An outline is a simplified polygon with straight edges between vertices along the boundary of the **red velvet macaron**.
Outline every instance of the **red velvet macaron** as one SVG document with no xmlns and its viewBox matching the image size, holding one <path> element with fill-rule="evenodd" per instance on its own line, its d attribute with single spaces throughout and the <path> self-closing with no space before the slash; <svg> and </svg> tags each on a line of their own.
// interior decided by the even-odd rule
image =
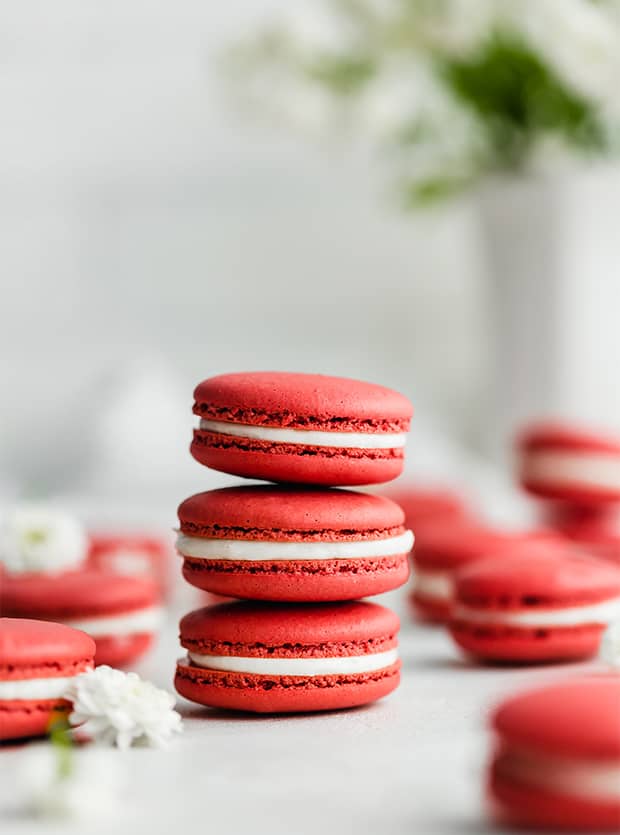
<svg viewBox="0 0 620 835">
<path fill-rule="evenodd" d="M 404 396 L 387 388 L 369 383 L 322 375 L 278 372 L 251 372 L 224 375 L 205 380 L 196 387 L 193 412 L 200 418 L 191 447 L 192 455 L 200 462 L 214 469 L 235 475 L 272 481 L 338 486 L 378 483 L 392 480 L 401 473 L 404 461 L 404 445 L 412 414 L 412 406 Z"/>
<path fill-rule="evenodd" d="M 530 428 L 518 439 L 517 448 L 519 474 L 522 485 L 533 494 L 550 499 L 567 501 L 578 504 L 596 504 L 608 502 L 620 502 L 620 437 L 613 437 L 566 425 L 556 424 L 539 424 Z"/>
<path fill-rule="evenodd" d="M 310 602 L 348 600 L 381 593 L 402 585 L 409 575 L 408 556 L 414 538 L 404 525 L 404 514 L 400 507 L 387 498 L 354 491 L 273 485 L 259 485 L 225 488 L 194 495 L 181 504 L 178 511 L 181 528 L 176 547 L 184 559 L 183 575 L 191 584 L 220 595 L 262 600 Z"/>
<path fill-rule="evenodd" d="M 174 555 L 169 538 L 140 533 L 120 532 L 116 533 L 91 533 L 89 539 L 88 565 L 95 569 L 122 575 L 150 577 L 157 583 L 162 596 L 166 597 L 170 593 L 171 579 L 171 561 Z"/>
<path fill-rule="evenodd" d="M 425 527 L 423 536 L 417 537 L 413 553 L 414 573 L 413 586 L 410 598 L 418 616 L 427 621 L 442 623 L 449 621 L 453 605 L 454 582 L 457 572 L 481 558 L 501 559 L 507 555 L 543 543 L 559 540 L 553 533 L 544 531 L 507 531 L 486 526 L 464 519 L 457 518 L 452 524 L 441 522 Z"/>
<path fill-rule="evenodd" d="M 470 654 L 484 660 L 511 662 L 544 662 L 578 660 L 593 656 L 598 651 L 602 634 L 608 624 L 620 617 L 620 569 L 606 561 L 565 548 L 541 546 L 526 553 L 510 554 L 501 559 L 481 560 L 458 573 L 455 586 L 455 603 L 450 627 L 452 635 L 460 647 Z"/>
<path fill-rule="evenodd" d="M 189 700 L 209 706 L 264 713 L 316 711 L 354 707 L 374 701 L 390 693 L 399 683 L 400 662 L 397 657 L 398 617 L 389 610 L 368 602 L 305 605 L 265 604 L 246 602 L 209 607 L 187 614 L 180 623 L 180 643 L 189 654 L 178 662 L 175 680 L 176 690 Z"/>
<path fill-rule="evenodd" d="M 489 787 L 491 797 L 502 819 L 510 824 L 532 828 L 539 832 L 543 829 L 560 829 L 574 831 L 620 831 L 620 675 L 586 677 L 544 687 L 510 698 L 495 711 L 491 722 L 499 740 L 490 771 Z"/>
<path fill-rule="evenodd" d="M 131 577 L 85 569 L 57 574 L 5 574 L 0 585 L 0 610 L 7 616 L 60 622 L 81 630 L 93 637 L 96 644 L 96 663 L 114 666 L 124 666 L 136 660 L 151 646 L 161 618 L 158 590 L 154 582 L 146 578 Z"/>
<path fill-rule="evenodd" d="M 63 696 L 73 677 L 92 668 L 94 664 L 95 645 L 92 639 L 84 633 L 61 624 L 33 620 L 2 617 L 0 621 L 0 740 L 46 735 L 55 718 L 66 715 L 72 706 Z"/>
</svg>

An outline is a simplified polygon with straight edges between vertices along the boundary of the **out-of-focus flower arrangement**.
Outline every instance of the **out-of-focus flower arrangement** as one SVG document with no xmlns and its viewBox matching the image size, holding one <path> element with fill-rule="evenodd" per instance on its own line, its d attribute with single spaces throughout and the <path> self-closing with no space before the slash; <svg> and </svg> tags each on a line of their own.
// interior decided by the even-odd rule
<svg viewBox="0 0 620 835">
<path fill-rule="evenodd" d="M 620 117 L 620 2 L 614 0 L 331 0 L 304 5 L 302 13 L 261 30 L 258 34 L 232 46 L 225 54 L 226 71 L 241 99 L 267 113 L 323 135 L 345 125 L 354 136 L 388 151 L 407 205 L 420 205 L 451 196 L 496 173 L 521 174 L 562 167 L 578 158 L 618 154 Z"/>
</svg>

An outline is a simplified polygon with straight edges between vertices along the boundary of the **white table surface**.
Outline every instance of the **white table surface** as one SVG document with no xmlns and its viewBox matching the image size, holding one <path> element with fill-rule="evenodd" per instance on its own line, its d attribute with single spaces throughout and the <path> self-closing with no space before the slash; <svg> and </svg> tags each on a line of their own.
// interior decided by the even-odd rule
<svg viewBox="0 0 620 835">
<path fill-rule="evenodd" d="M 484 812 L 483 775 L 490 741 L 484 725 L 489 707 L 515 689 L 590 669 L 594 664 L 529 668 L 477 667 L 464 661 L 444 631 L 415 624 L 408 615 L 402 591 L 378 599 L 400 611 L 403 623 L 400 642 L 403 667 L 402 685 L 394 694 L 371 706 L 354 710 L 301 716 L 251 717 L 201 708 L 180 699 L 179 707 L 184 717 L 184 732 L 168 750 L 134 749 L 118 757 L 128 766 L 124 796 L 107 817 L 82 820 L 75 824 L 35 820 L 21 813 L 15 783 L 19 762 L 33 746 L 7 746 L 0 750 L 0 807 L 3 835 L 38 835 L 43 832 L 182 833 L 191 832 L 284 835 L 312 833 L 377 833 L 381 835 L 463 833 L 469 835 L 491 831 Z M 139 668 L 142 674 L 170 690 L 177 649 L 177 616 L 171 614 L 158 646 Z"/>
</svg>

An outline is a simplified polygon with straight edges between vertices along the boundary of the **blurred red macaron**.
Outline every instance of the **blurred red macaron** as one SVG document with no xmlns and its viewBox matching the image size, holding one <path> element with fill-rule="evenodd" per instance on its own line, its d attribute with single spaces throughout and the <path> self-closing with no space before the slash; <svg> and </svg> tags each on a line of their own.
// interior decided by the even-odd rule
<svg viewBox="0 0 620 835">
<path fill-rule="evenodd" d="M 487 559 L 478 561 L 458 573 L 455 585 L 455 601 L 449 629 L 457 644 L 468 654 L 482 660 L 519 663 L 574 661 L 592 657 L 598 652 L 602 635 L 607 626 L 620 617 L 620 570 L 609 562 L 576 552 L 568 546 L 564 548 L 541 545 L 524 553 L 507 554 L 503 559 Z"/>
<path fill-rule="evenodd" d="M 162 615 L 159 592 L 154 582 L 147 578 L 131 577 L 85 569 L 55 574 L 4 574 L 0 586 L 0 609 L 5 616 L 59 622 L 86 633 L 94 639 L 96 646 L 96 663 L 114 666 L 126 666 L 134 662 L 150 648 L 158 631 Z"/>
<path fill-rule="evenodd" d="M 424 620 L 444 623 L 449 620 L 453 606 L 455 576 L 461 569 L 483 558 L 503 559 L 507 554 L 526 550 L 533 546 L 560 541 L 556 534 L 548 531 L 506 531 L 463 519 L 456 519 L 452 524 L 441 522 L 427 526 L 423 537 L 416 539 L 413 553 L 414 573 L 410 599 L 418 616 Z"/>
<path fill-rule="evenodd" d="M 392 390 L 371 383 L 323 375 L 280 372 L 249 372 L 223 375 L 205 380 L 195 388 L 193 412 L 200 419 L 191 446 L 192 456 L 208 467 L 235 475 L 272 481 L 337 486 L 379 483 L 392 480 L 401 473 L 404 462 L 404 447 L 413 409 L 406 397 Z"/>
<path fill-rule="evenodd" d="M 601 675 L 553 684 L 513 696 L 500 705 L 491 718 L 497 741 L 489 776 L 489 793 L 501 822 L 533 829 L 538 832 L 549 829 L 576 831 L 620 831 L 620 675 Z"/>
<path fill-rule="evenodd" d="M 95 643 L 88 635 L 65 625 L 36 620 L 1 617 L 0 622 L 0 741 L 46 735 L 55 720 L 65 718 L 72 707 L 64 695 L 74 677 L 94 667 Z"/>
<path fill-rule="evenodd" d="M 540 423 L 530 427 L 518 438 L 516 447 L 519 477 L 524 488 L 531 493 L 542 498 L 564 501 L 579 505 L 594 505 L 620 501 L 620 438 L 561 423 Z"/>
</svg>

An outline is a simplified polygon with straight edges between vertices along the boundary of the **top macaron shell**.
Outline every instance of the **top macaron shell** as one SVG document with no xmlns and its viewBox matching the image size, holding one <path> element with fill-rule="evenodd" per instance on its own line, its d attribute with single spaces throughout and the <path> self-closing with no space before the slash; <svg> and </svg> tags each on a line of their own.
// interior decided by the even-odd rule
<svg viewBox="0 0 620 835">
<path fill-rule="evenodd" d="M 251 372 L 224 375 L 206 380 L 196 387 L 194 411 L 201 419 L 201 427 L 195 430 L 191 451 L 197 460 L 215 469 L 250 478 L 322 485 L 351 485 L 389 481 L 401 473 L 404 459 L 402 435 L 408 431 L 413 409 L 408 400 L 397 392 L 374 384 L 329 376 L 280 372 Z"/>
<path fill-rule="evenodd" d="M 493 726 L 504 742 L 524 749 L 539 751 L 551 755 L 589 760 L 602 760 L 620 761 L 620 677 L 612 675 L 601 675 L 552 684 L 545 687 L 513 696 L 501 705 L 493 715 Z"/>
<path fill-rule="evenodd" d="M 570 425 L 549 422 L 534 425 L 522 433 L 516 443 L 519 459 L 520 479 L 526 490 L 541 497 L 580 504 L 620 502 L 620 438 Z"/>
<path fill-rule="evenodd" d="M 384 592 L 402 585 L 407 580 L 409 569 L 407 555 L 414 537 L 404 528 L 404 514 L 400 507 L 385 497 L 345 490 L 277 485 L 258 485 L 226 488 L 194 495 L 179 506 L 180 533 L 176 548 L 184 558 L 183 576 L 192 584 L 221 595 L 262 600 L 313 602 L 354 599 Z"/>
<path fill-rule="evenodd" d="M 1 617 L 0 622 L 0 679 L 8 679 L 8 670 L 12 672 L 11 677 L 22 678 L 33 674 L 33 669 L 48 666 L 52 663 L 61 669 L 64 665 L 92 662 L 95 652 L 95 645 L 93 639 L 83 632 L 59 623 L 21 618 Z"/>
</svg>

